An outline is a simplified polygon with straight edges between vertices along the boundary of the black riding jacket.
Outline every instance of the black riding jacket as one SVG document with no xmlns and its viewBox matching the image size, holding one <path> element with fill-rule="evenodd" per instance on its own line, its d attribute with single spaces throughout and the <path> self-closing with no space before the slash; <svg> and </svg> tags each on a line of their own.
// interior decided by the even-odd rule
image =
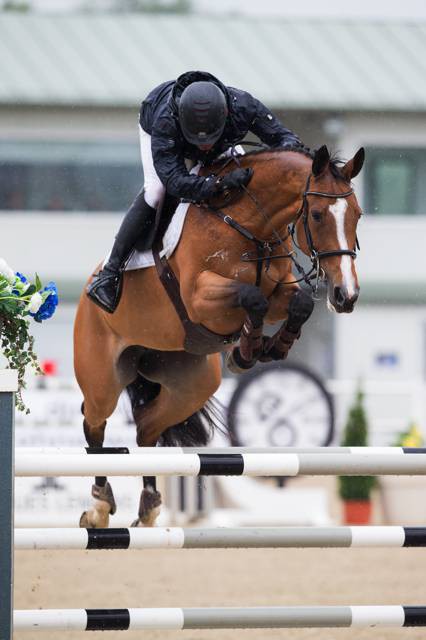
<svg viewBox="0 0 426 640">
<path fill-rule="evenodd" d="M 207 72 L 191 71 L 182 75 L 175 81 L 168 81 L 155 88 L 142 103 L 139 118 L 140 125 L 151 137 L 151 144 L 154 166 L 159 177 L 169 193 L 174 196 L 196 202 L 206 199 L 211 189 L 211 182 L 206 182 L 206 178 L 189 174 L 185 164 L 185 158 L 207 165 L 231 146 L 242 141 L 249 130 L 258 136 L 262 142 L 272 147 L 277 147 L 300 143 L 299 138 L 289 130 L 285 128 L 275 116 L 258 100 L 248 93 L 232 87 L 226 87 L 216 78 Z M 228 115 L 223 133 L 210 151 L 205 152 L 186 141 L 180 128 L 178 116 L 178 103 L 180 95 L 187 86 L 196 81 L 212 81 L 225 93 L 228 105 Z"/>
</svg>

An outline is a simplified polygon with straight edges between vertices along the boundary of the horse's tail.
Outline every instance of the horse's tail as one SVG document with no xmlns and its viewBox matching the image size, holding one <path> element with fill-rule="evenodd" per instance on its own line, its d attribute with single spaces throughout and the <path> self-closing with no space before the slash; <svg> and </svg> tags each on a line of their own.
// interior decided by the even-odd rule
<svg viewBox="0 0 426 640">
<path fill-rule="evenodd" d="M 215 398 L 211 398 L 205 403 L 204 407 L 181 422 L 175 425 L 171 426 L 163 432 L 159 441 L 159 446 L 181 446 L 185 447 L 204 446 L 209 443 L 215 430 L 221 431 L 230 441 L 230 436 L 224 415 L 224 409 L 220 402 Z M 136 380 L 127 386 L 127 390 L 133 410 L 154 399 L 159 393 L 161 385 L 150 381 L 139 374 Z"/>
</svg>

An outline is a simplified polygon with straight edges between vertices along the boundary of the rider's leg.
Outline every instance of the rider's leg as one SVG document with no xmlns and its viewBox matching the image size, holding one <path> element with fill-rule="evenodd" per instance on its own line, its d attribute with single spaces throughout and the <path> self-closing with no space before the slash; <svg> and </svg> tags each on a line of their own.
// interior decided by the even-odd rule
<svg viewBox="0 0 426 640">
<path fill-rule="evenodd" d="M 139 251 L 151 248 L 155 223 L 156 210 L 164 194 L 165 189 L 157 175 L 153 163 L 151 149 L 151 137 L 141 129 L 141 152 L 144 175 L 144 189 L 140 191 L 126 215 L 117 234 L 109 259 L 102 270 L 94 276 L 87 289 L 87 294 L 92 301 L 109 313 L 113 313 L 119 304 L 122 288 L 122 272 L 137 242 Z"/>
</svg>

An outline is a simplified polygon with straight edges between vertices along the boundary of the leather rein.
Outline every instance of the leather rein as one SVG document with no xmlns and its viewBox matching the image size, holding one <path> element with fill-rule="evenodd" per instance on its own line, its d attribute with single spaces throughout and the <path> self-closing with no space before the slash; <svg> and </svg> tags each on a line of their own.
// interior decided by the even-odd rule
<svg viewBox="0 0 426 640">
<path fill-rule="evenodd" d="M 200 206 L 206 209 L 255 245 L 256 257 L 251 257 L 254 252 L 244 252 L 241 257 L 242 262 L 256 262 L 256 286 L 260 286 L 263 268 L 265 265 L 265 273 L 268 273 L 271 261 L 277 259 L 291 259 L 300 277 L 290 282 L 273 281 L 280 285 L 291 285 L 304 281 L 311 289 L 313 293 L 317 293 L 321 270 L 320 260 L 324 258 L 347 255 L 355 259 L 357 255 L 356 249 L 360 250 L 359 241 L 356 235 L 356 246 L 353 250 L 347 249 L 342 249 L 327 251 L 320 251 L 315 248 L 309 224 L 309 196 L 318 196 L 332 199 L 348 197 L 354 193 L 353 189 L 340 193 L 332 193 L 310 190 L 310 181 L 313 174 L 308 175 L 302 198 L 302 203 L 294 221 L 287 227 L 288 233 L 283 239 L 275 228 L 273 228 L 274 240 L 260 240 L 246 228 L 220 209 L 206 204 Z M 309 257 L 313 266 L 307 273 L 296 258 L 294 251 L 288 252 L 284 245 L 285 241 L 290 237 L 296 247 L 300 249 L 295 239 L 296 225 L 300 218 L 302 219 L 305 236 L 310 254 Z M 257 211 L 270 224 L 269 218 L 265 213 L 256 197 L 246 186 L 240 187 L 254 203 Z M 238 156 L 234 155 L 221 167 L 221 172 L 232 159 L 240 167 Z M 276 246 L 282 246 L 287 253 L 278 255 L 273 253 Z M 232 201 L 228 199 L 222 207 L 227 207 L 234 201 L 232 197 Z M 316 280 L 313 286 L 310 280 Z"/>
</svg>

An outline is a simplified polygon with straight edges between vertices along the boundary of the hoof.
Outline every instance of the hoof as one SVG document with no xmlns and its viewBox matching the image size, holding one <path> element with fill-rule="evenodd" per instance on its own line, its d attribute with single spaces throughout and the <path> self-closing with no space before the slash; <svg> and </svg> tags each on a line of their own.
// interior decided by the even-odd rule
<svg viewBox="0 0 426 640">
<path fill-rule="evenodd" d="M 239 374 L 244 373 L 254 366 L 255 360 L 251 363 L 243 361 L 240 356 L 238 348 L 234 348 L 232 352 L 227 352 L 225 356 L 225 366 L 231 373 L 235 374 Z"/>
<path fill-rule="evenodd" d="M 107 504 L 109 508 L 109 514 L 114 515 L 116 511 L 116 505 L 111 485 L 107 482 L 104 486 L 92 485 L 92 495 L 95 499 L 96 503 L 98 500 L 101 504 L 103 502 Z"/>
<path fill-rule="evenodd" d="M 153 527 L 161 509 L 162 500 L 159 492 L 152 489 L 144 489 L 141 494 L 138 517 L 131 525 L 131 527 Z"/>
<path fill-rule="evenodd" d="M 83 512 L 80 518 L 79 525 L 80 528 L 108 528 L 109 524 L 109 510 L 103 509 L 95 508 L 90 510 Z"/>
<path fill-rule="evenodd" d="M 81 516 L 79 522 L 79 527 L 82 528 L 91 528 L 90 522 L 89 519 L 89 513 L 88 511 L 84 511 Z"/>
<path fill-rule="evenodd" d="M 93 506 L 90 510 L 83 512 L 80 518 L 79 526 L 83 528 L 108 528 L 109 524 L 109 515 L 116 513 L 116 505 L 111 486 L 108 482 L 104 486 L 92 485 L 92 495 L 95 500 Z"/>
</svg>

